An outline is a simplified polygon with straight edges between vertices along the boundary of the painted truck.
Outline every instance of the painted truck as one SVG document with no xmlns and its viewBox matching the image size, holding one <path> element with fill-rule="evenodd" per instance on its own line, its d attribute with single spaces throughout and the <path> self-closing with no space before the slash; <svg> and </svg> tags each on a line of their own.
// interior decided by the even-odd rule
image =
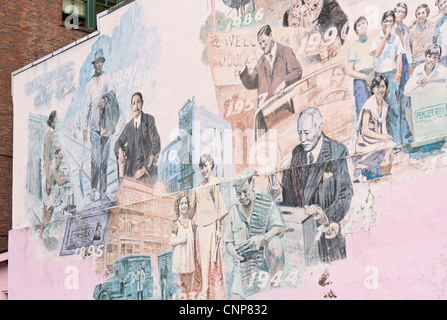
<svg viewBox="0 0 447 320">
<path fill-rule="evenodd" d="M 138 299 L 137 292 L 137 280 L 131 276 L 131 271 L 137 271 L 140 263 L 145 274 L 145 278 L 142 285 L 143 287 L 143 299 L 146 300 L 153 296 L 153 280 L 151 266 L 151 257 L 144 255 L 130 255 L 117 260 L 114 265 L 115 272 L 113 276 L 109 278 L 102 284 L 97 285 L 94 292 L 94 299 L 99 300 L 134 300 Z"/>
</svg>

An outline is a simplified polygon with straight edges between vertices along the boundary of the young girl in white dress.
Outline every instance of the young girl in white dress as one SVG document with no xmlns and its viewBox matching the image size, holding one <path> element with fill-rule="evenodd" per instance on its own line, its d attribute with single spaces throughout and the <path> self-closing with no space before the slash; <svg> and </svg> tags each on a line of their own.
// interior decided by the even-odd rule
<svg viewBox="0 0 447 320">
<path fill-rule="evenodd" d="M 188 295 L 192 288 L 194 272 L 195 272 L 195 252 L 194 241 L 193 222 L 188 216 L 190 205 L 190 200 L 188 196 L 185 192 L 181 192 L 177 196 L 174 207 L 177 217 L 174 224 L 171 236 L 171 243 L 174 247 L 173 252 L 173 272 L 177 273 L 178 277 L 178 287 L 179 295 L 184 294 Z"/>
</svg>

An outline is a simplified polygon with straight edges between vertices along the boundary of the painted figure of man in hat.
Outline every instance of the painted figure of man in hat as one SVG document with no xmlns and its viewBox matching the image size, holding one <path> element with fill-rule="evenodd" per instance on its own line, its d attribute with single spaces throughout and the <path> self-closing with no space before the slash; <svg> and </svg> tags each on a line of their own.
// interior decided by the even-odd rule
<svg viewBox="0 0 447 320">
<path fill-rule="evenodd" d="M 283 270 L 285 261 L 284 244 L 282 240 L 285 225 L 279 208 L 268 194 L 255 192 L 255 179 L 257 172 L 249 166 L 233 184 L 238 201 L 232 207 L 227 217 L 223 238 L 228 254 L 234 258 L 233 279 L 231 291 L 231 299 L 244 299 L 260 290 L 256 282 L 251 285 L 251 277 L 262 271 L 270 273 L 271 277 Z"/>
<path fill-rule="evenodd" d="M 103 50 L 100 49 L 96 51 L 93 62 L 92 62 L 95 72 L 87 84 L 86 91 L 86 97 L 84 106 L 83 127 L 83 138 L 84 144 L 87 140 L 88 133 L 90 133 L 91 151 L 91 188 L 90 197 L 91 201 L 96 201 L 99 192 L 101 200 L 107 199 L 106 193 L 107 189 L 107 169 L 110 150 L 110 136 L 114 134 L 116 129 L 116 125 L 119 119 L 120 112 L 116 97 L 116 91 L 111 76 L 102 70 L 105 60 Z"/>
</svg>

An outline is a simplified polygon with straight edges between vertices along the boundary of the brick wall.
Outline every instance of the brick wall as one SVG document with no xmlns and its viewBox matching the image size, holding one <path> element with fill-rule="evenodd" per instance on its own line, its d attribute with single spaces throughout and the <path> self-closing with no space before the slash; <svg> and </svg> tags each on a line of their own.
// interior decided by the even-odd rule
<svg viewBox="0 0 447 320">
<path fill-rule="evenodd" d="M 8 232 L 12 226 L 12 185 L 13 107 L 11 93 L 11 73 L 58 49 L 67 45 L 89 34 L 87 30 L 66 29 L 62 23 L 61 0 L 0 0 L 0 7 L 0 130 L 0 252 L 8 250 Z"/>
</svg>

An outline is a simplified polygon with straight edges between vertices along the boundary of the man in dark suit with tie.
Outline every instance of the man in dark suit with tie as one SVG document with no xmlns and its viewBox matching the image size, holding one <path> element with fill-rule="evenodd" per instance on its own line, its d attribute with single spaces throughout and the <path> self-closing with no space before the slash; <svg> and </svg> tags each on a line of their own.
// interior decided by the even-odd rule
<svg viewBox="0 0 447 320">
<path fill-rule="evenodd" d="M 310 107 L 303 110 L 299 117 L 297 127 L 298 135 L 301 142 L 293 151 L 290 168 L 284 171 L 282 181 L 284 206 L 304 208 L 307 218 L 303 223 L 305 250 L 311 250 L 313 240 L 318 242 L 318 260 L 325 263 L 346 258 L 345 240 L 340 229 L 340 223 L 345 216 L 350 207 L 353 191 L 347 164 L 348 151 L 345 145 L 324 135 L 322 131 L 324 121 L 318 108 Z M 316 262 L 314 258 L 309 256 L 310 252 L 305 252 L 306 259 L 310 265 Z M 306 241 L 309 246 L 306 249 Z"/>
<path fill-rule="evenodd" d="M 118 162 L 124 167 L 124 175 L 144 182 L 151 185 L 156 182 L 158 175 L 157 162 L 160 151 L 160 137 L 157 130 L 153 116 L 142 112 L 143 104 L 143 98 L 141 93 L 135 92 L 131 99 L 131 106 L 133 117 L 126 126 L 115 143 L 115 154 L 118 158 Z"/>
<path fill-rule="evenodd" d="M 265 101 L 274 96 L 280 96 L 286 87 L 298 81 L 302 76 L 302 68 L 293 51 L 291 48 L 280 44 L 273 40 L 272 31 L 270 25 L 264 25 L 258 32 L 257 37 L 260 47 L 264 53 L 253 70 L 249 70 L 247 66 L 240 73 L 240 78 L 243 84 L 246 88 L 251 90 L 258 89 L 258 95 L 266 94 Z"/>
</svg>

